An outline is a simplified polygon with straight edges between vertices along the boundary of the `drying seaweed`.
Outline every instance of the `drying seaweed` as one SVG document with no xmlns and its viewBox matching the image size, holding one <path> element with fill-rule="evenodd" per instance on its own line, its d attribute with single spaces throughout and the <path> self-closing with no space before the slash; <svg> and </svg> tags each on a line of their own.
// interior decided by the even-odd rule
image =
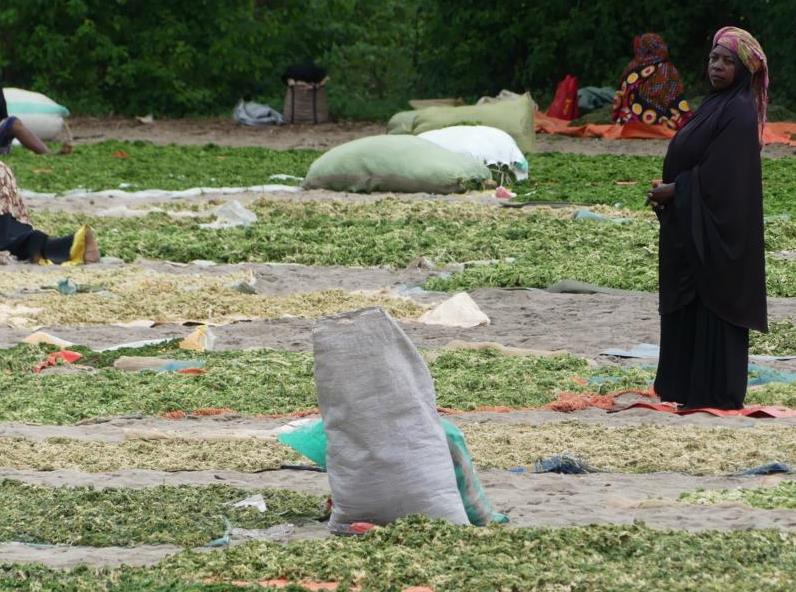
<svg viewBox="0 0 796 592">
<path fill-rule="evenodd" d="M 699 490 L 682 494 L 680 498 L 683 502 L 702 505 L 722 503 L 741 503 L 755 508 L 768 509 L 796 509 L 796 481 L 785 480 L 772 487 L 750 488 L 742 488 L 727 490 Z"/>
<path fill-rule="evenodd" d="M 202 546 L 225 534 L 225 518 L 235 528 L 264 529 L 284 522 L 324 518 L 325 498 L 276 489 L 244 490 L 225 485 L 193 486 L 159 486 L 141 489 L 104 489 L 37 486 L 5 479 L 0 484 L 0 503 L 4 509 L 0 516 L 0 540 L 33 543 L 102 546 L 130 546 L 136 544 L 174 544 L 186 546 Z M 236 508 L 231 505 L 256 494 L 262 495 L 267 507 L 265 513 L 250 507 Z"/>
<path fill-rule="evenodd" d="M 626 592 L 639 589 L 684 592 L 695 590 L 707 592 L 759 592 L 762 581 L 771 592 L 790 592 L 796 583 L 796 539 L 792 534 L 773 531 L 710 531 L 698 533 L 653 529 L 640 525 L 529 529 L 457 527 L 420 518 L 409 518 L 359 538 L 340 538 L 292 543 L 286 546 L 270 543 L 250 543 L 216 554 L 189 552 L 168 559 L 153 568 L 123 568 L 115 570 L 79 569 L 66 573 L 37 566 L 5 566 L 0 573 L 0 589 L 16 589 L 22 580 L 32 590 L 56 589 L 71 592 L 94 590 L 121 592 L 145 591 L 200 592 L 231 591 L 230 581 L 249 582 L 259 591 L 256 581 L 284 577 L 291 581 L 339 581 L 341 591 L 354 584 L 373 592 L 394 592 L 410 586 L 428 586 L 437 591 L 537 590 L 541 592 L 586 591 Z"/>
</svg>

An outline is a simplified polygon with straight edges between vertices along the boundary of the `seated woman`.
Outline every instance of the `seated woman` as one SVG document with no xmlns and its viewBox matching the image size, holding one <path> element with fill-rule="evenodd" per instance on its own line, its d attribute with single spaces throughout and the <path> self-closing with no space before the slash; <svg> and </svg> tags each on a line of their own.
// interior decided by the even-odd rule
<svg viewBox="0 0 796 592">
<path fill-rule="evenodd" d="M 620 87 L 615 96 L 613 107 L 613 121 L 622 124 L 637 121 L 652 125 L 664 125 L 676 130 L 684 126 L 692 116 L 688 103 L 684 97 L 684 87 L 679 74 L 669 58 L 667 45 L 658 34 L 648 33 L 634 38 L 634 50 L 635 56 L 623 72 Z"/>
<path fill-rule="evenodd" d="M 84 263 L 97 263 L 100 258 L 99 248 L 94 233 L 90 227 L 84 225 L 75 234 L 59 238 L 53 238 L 42 232 L 34 229 L 29 223 L 28 212 L 18 193 L 14 175 L 8 166 L 0 161 L 0 251 L 7 251 L 18 260 L 42 264 L 59 264 L 78 265 Z"/>
<path fill-rule="evenodd" d="M 10 150 L 12 141 L 16 139 L 25 147 L 37 154 L 45 154 L 49 152 L 47 146 L 15 116 L 9 116 L 7 109 L 7 104 L 1 87 L 0 89 L 0 154 L 7 154 Z"/>
</svg>

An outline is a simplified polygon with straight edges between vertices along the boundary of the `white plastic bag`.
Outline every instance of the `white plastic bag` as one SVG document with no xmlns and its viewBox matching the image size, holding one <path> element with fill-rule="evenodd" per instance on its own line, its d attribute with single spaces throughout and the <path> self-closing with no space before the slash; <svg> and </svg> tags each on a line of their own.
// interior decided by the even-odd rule
<svg viewBox="0 0 796 592">
<path fill-rule="evenodd" d="M 478 306 L 467 293 L 461 292 L 441 303 L 431 310 L 425 313 L 418 319 L 420 323 L 431 325 L 438 325 L 450 327 L 471 328 L 482 325 L 490 325 L 490 319 Z"/>
<path fill-rule="evenodd" d="M 204 229 L 224 229 L 242 226 L 247 227 L 257 221 L 257 217 L 255 213 L 250 211 L 242 205 L 236 199 L 217 208 L 215 214 L 217 218 L 214 222 L 201 224 L 199 226 Z"/>
<path fill-rule="evenodd" d="M 269 106 L 253 102 L 245 102 L 241 99 L 233 110 L 233 117 L 237 123 L 249 126 L 278 125 L 284 124 L 284 118 L 281 114 Z"/>
<path fill-rule="evenodd" d="M 494 165 L 508 166 L 518 181 L 528 179 L 528 163 L 524 155 L 513 138 L 507 133 L 494 127 L 482 126 L 459 125 L 430 131 L 419 134 L 419 136 L 443 148 L 457 153 L 469 155 L 489 166 Z"/>
</svg>

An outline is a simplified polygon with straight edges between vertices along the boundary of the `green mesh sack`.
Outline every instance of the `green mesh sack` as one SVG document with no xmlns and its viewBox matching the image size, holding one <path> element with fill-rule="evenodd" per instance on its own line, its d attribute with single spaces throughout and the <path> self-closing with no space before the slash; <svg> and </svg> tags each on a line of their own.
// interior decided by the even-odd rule
<svg viewBox="0 0 796 592">
<path fill-rule="evenodd" d="M 495 511 L 476 473 L 462 432 L 450 421 L 442 419 L 441 422 L 446 435 L 454 466 L 458 489 L 470 523 L 477 526 L 484 526 L 492 522 L 505 523 L 510 520 L 507 516 Z M 278 440 L 309 459 L 325 470 L 327 440 L 323 420 L 318 420 L 287 433 L 279 434 Z"/>
<path fill-rule="evenodd" d="M 288 446 L 309 459 L 321 468 L 326 469 L 326 456 L 327 440 L 323 422 L 321 419 L 313 422 L 303 425 L 290 432 L 280 434 L 277 438 L 279 442 Z"/>
<path fill-rule="evenodd" d="M 490 178 L 492 174 L 485 165 L 468 155 L 458 154 L 440 147 L 426 140 L 412 136 L 400 135 L 381 135 L 355 140 L 334 148 L 324 154 L 311 165 L 303 185 L 307 189 L 327 189 L 336 191 L 367 192 L 372 191 L 443 194 L 461 192 Z"/>
<path fill-rule="evenodd" d="M 474 105 L 455 107 L 430 107 L 416 112 L 412 133 L 416 135 L 428 131 L 459 125 L 482 125 L 500 129 L 511 135 L 523 152 L 527 153 L 533 151 L 535 143 L 534 116 L 534 104 L 529 95 L 525 94 L 516 99 L 499 101 L 480 105 Z"/>
</svg>

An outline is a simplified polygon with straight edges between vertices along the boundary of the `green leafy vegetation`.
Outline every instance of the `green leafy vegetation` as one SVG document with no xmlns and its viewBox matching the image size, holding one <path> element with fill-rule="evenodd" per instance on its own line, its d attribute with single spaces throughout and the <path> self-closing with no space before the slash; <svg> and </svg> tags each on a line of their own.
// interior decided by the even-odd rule
<svg viewBox="0 0 796 592">
<path fill-rule="evenodd" d="M 47 356 L 52 347 L 20 345 L 0 352 L 0 420 L 66 424 L 89 418 L 139 413 L 157 415 L 175 411 L 189 412 L 209 408 L 222 408 L 251 415 L 292 413 L 317 407 L 311 354 L 267 349 L 261 350 L 198 353 L 179 349 L 174 342 L 140 349 L 124 349 L 113 352 L 97 353 L 78 347 L 73 349 L 87 356 L 77 363 L 88 368 L 82 371 L 33 374 L 32 367 Z M 588 368 L 585 360 L 571 356 L 533 357 L 513 357 L 490 350 L 444 350 L 430 354 L 429 367 L 435 382 L 438 406 L 471 411 L 480 406 L 537 407 L 553 401 L 559 391 L 604 393 L 625 389 L 647 389 L 654 379 L 654 369 L 609 367 Z M 113 368 L 113 363 L 119 356 L 154 356 L 181 359 L 197 359 L 205 362 L 205 374 L 194 376 L 164 372 L 126 372 Z M 796 385 L 770 384 L 749 391 L 747 404 L 776 404 L 796 407 Z"/>
<path fill-rule="evenodd" d="M 284 546 L 272 543 L 248 543 L 220 553 L 210 554 L 187 552 L 166 560 L 156 567 L 107 570 L 78 569 L 67 573 L 38 566 L 5 566 L 0 574 L 0 589 L 56 589 L 71 592 L 94 590 L 105 592 L 160 591 L 230 591 L 233 580 L 252 583 L 277 577 L 295 581 L 333 581 L 345 586 L 360 585 L 364 590 L 390 592 L 410 586 L 429 586 L 437 592 L 468 590 L 536 590 L 551 592 L 566 590 L 620 592 L 641 589 L 684 592 L 696 589 L 707 592 L 758 592 L 762 580 L 771 592 L 789 592 L 796 582 L 796 540 L 792 534 L 774 531 L 690 532 L 652 529 L 642 525 L 598 526 L 556 529 L 546 528 L 456 527 L 442 522 L 410 517 L 361 537 L 298 542 Z M 378 561 L 379 569 L 373 569 L 374 560 Z"/>
<path fill-rule="evenodd" d="M 214 439 L 145 439 L 152 435 L 152 431 L 142 434 L 143 439 L 131 438 L 120 443 L 62 438 L 51 438 L 41 441 L 16 438 L 0 438 L 0 467 L 49 471 L 62 469 L 101 472 L 140 469 L 159 471 L 196 471 L 224 469 L 246 472 L 256 472 L 279 469 L 283 463 L 301 462 L 300 456 L 273 440 L 257 439 L 232 440 Z"/>
<path fill-rule="evenodd" d="M 101 143 L 77 145 L 73 154 L 66 158 L 54 155 L 43 157 L 24 151 L 15 151 L 4 159 L 13 169 L 22 188 L 43 192 L 65 192 L 79 188 L 91 190 L 117 189 L 122 186 L 129 191 L 152 189 L 180 190 L 195 187 L 254 186 L 268 183 L 270 175 L 281 173 L 301 177 L 305 176 L 310 164 L 323 153 L 312 150 L 296 150 L 280 151 L 263 148 L 232 148 L 214 146 L 158 146 L 145 142 L 106 141 Z M 662 158 L 645 156 L 545 153 L 530 155 L 530 178 L 513 186 L 520 202 L 550 201 L 592 205 L 598 204 L 642 210 L 651 181 L 661 177 Z M 764 160 L 765 211 L 769 214 L 785 214 L 793 211 L 796 182 L 796 170 L 790 158 Z"/>
<path fill-rule="evenodd" d="M 425 311 L 426 307 L 408 299 L 395 297 L 389 293 L 357 293 L 334 289 L 316 292 L 299 292 L 273 295 L 243 293 L 234 286 L 250 277 L 241 271 L 223 274 L 204 273 L 176 274 L 133 266 L 104 270 L 86 266 L 68 270 L 68 277 L 79 286 L 85 287 L 87 291 L 65 297 L 56 290 L 56 276 L 43 276 L 35 266 L 0 274 L 0 293 L 24 295 L 26 325 L 73 325 L 108 324 L 146 319 L 154 321 L 179 323 L 184 321 L 225 323 L 243 319 L 274 319 L 288 316 L 314 318 L 370 306 L 380 306 L 399 319 L 415 319 Z"/>
<path fill-rule="evenodd" d="M 237 352 L 188 352 L 169 346 L 121 351 L 99 355 L 87 353 L 86 363 L 98 369 L 90 374 L 82 373 L 34 375 L 31 370 L 36 361 L 45 358 L 47 349 L 23 345 L 0 351 L 0 389 L 5 394 L 0 400 L 0 419 L 52 423 L 71 423 L 90 417 L 140 413 L 155 415 L 173 411 L 191 411 L 210 407 L 231 409 L 246 414 L 290 413 L 317 407 L 311 354 L 269 350 Z M 521 407 L 538 406 L 553 400 L 557 390 L 579 388 L 570 378 L 586 369 L 586 361 L 571 356 L 549 357 L 507 357 L 490 350 L 482 351 L 454 350 L 441 353 L 430 365 L 438 393 L 439 406 L 466 409 L 487 405 L 501 405 Z M 179 359 L 194 358 L 206 361 L 205 375 L 191 376 L 171 373 L 125 372 L 112 368 L 113 359 L 120 355 L 173 357 Z"/>
<path fill-rule="evenodd" d="M 732 473 L 775 461 L 790 463 L 796 462 L 796 434 L 790 426 L 760 423 L 751 428 L 711 427 L 692 425 L 658 425 L 648 424 L 615 426 L 569 421 L 538 426 L 523 424 L 463 423 L 462 428 L 473 456 L 480 468 L 510 468 L 516 466 L 533 466 L 537 460 L 559 454 L 567 454 L 585 459 L 596 469 L 611 472 L 679 472 L 698 475 Z"/>
<path fill-rule="evenodd" d="M 695 425 L 656 425 L 648 424 L 615 426 L 577 421 L 554 422 L 535 425 L 494 422 L 479 423 L 464 420 L 459 423 L 476 464 L 480 468 L 508 469 L 519 466 L 533 467 L 538 460 L 564 454 L 580 457 L 601 471 L 638 473 L 655 472 L 678 472 L 701 475 L 727 474 L 776 461 L 796 464 L 796 435 L 793 430 L 780 424 L 759 424 L 752 428 L 707 427 Z M 279 468 L 283 464 L 307 462 L 289 448 L 271 440 L 261 439 L 191 440 L 187 439 L 137 440 L 133 431 L 129 439 L 121 443 L 55 438 L 39 441 L 16 438 L 0 438 L 0 466 L 18 469 L 49 470 L 65 469 L 92 472 L 144 469 L 168 471 L 191 470 L 231 470 L 254 472 Z M 146 431 L 140 434 L 143 439 L 149 436 Z"/>
<path fill-rule="evenodd" d="M 325 498 L 276 489 L 258 490 L 244 490 L 225 485 L 193 486 L 159 486 L 141 489 L 104 489 L 59 487 L 55 488 L 26 484 L 11 480 L 3 480 L 0 484 L 0 502 L 4 508 L 0 518 L 0 541 L 99 546 L 128 546 L 136 544 L 174 544 L 186 546 L 202 546 L 225 534 L 225 518 L 236 528 L 264 529 L 281 523 L 304 519 L 323 519 Z M 263 514 L 253 507 L 235 508 L 231 504 L 261 493 L 268 509 Z"/>
<path fill-rule="evenodd" d="M 449 277 L 432 278 L 426 286 L 433 290 L 468 290 L 480 287 L 545 287 L 561 279 L 570 278 L 615 288 L 651 291 L 657 289 L 657 223 L 651 215 L 635 217 L 631 223 L 619 224 L 564 219 L 567 213 L 539 211 L 525 212 L 458 203 L 412 202 L 384 199 L 371 203 L 257 201 L 253 208 L 260 220 L 246 229 L 204 230 L 198 227 L 200 220 L 173 219 L 164 214 L 152 214 L 140 219 L 95 218 L 60 214 L 37 214 L 35 223 L 55 235 L 72 233 L 79 223 L 88 222 L 97 229 L 104 253 L 131 261 L 140 256 L 182 262 L 205 259 L 228 263 L 246 261 L 289 262 L 314 265 L 404 266 L 421 255 L 441 263 L 514 259 L 493 265 L 473 265 Z M 796 262 L 769 256 L 768 261 L 768 289 L 771 296 L 796 296 Z M 796 249 L 796 221 L 775 220 L 766 225 L 768 253 Z"/>
<path fill-rule="evenodd" d="M 701 505 L 723 503 L 741 503 L 752 507 L 764 509 L 796 509 L 796 481 L 786 480 L 772 487 L 752 488 L 742 488 L 727 490 L 700 490 L 682 494 L 680 499 L 684 502 Z"/>
<path fill-rule="evenodd" d="M 752 332 L 750 336 L 750 350 L 752 354 L 769 355 L 775 355 L 796 354 L 796 323 L 791 320 L 782 320 L 769 323 L 769 333 Z"/>
<path fill-rule="evenodd" d="M 93 191 L 122 188 L 128 192 L 150 189 L 181 190 L 196 187 L 242 187 L 284 182 L 268 180 L 272 174 L 285 174 L 303 177 L 310 165 L 322 153 L 310 150 L 293 150 L 281 151 L 262 148 L 228 148 L 210 144 L 203 146 L 160 146 L 147 142 L 106 141 L 101 143 L 76 145 L 72 154 L 66 157 L 54 154 L 39 156 L 25 150 L 16 150 L 1 159 L 13 169 L 20 187 L 38 192 L 61 193 L 77 189 Z"/>
<path fill-rule="evenodd" d="M 591 156 L 571 154 L 548 153 L 532 155 L 530 159 L 530 179 L 513 186 L 520 202 L 547 201 L 564 201 L 587 204 L 620 205 L 625 208 L 645 209 L 645 199 L 652 180 L 661 178 L 663 159 L 658 157 L 622 155 L 597 155 Z M 764 211 L 768 214 L 784 214 L 794 212 L 794 192 L 796 188 L 796 169 L 791 158 L 763 159 Z"/>
</svg>

